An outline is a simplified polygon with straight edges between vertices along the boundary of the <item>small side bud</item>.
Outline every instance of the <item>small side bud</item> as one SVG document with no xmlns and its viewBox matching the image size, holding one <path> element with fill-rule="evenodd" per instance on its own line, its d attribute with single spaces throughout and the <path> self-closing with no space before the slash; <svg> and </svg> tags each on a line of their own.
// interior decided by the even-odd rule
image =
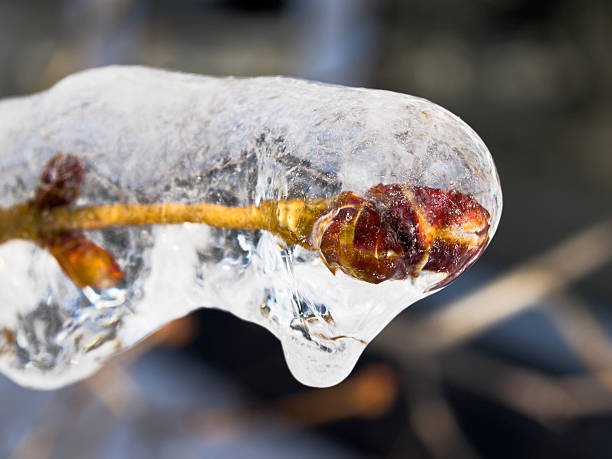
<svg viewBox="0 0 612 459">
<path fill-rule="evenodd" d="M 84 174 L 84 166 L 82 161 L 74 155 L 58 153 L 49 160 L 41 176 L 35 195 L 35 201 L 36 205 L 42 208 L 47 208 L 74 203 L 78 197 Z"/>
<path fill-rule="evenodd" d="M 102 290 L 114 286 L 125 276 L 111 254 L 91 241 L 86 235 L 77 231 L 44 234 L 40 236 L 40 244 L 47 247 L 50 253 L 54 256 L 64 273 L 80 288 L 90 287 Z M 47 164 L 42 174 L 35 194 L 34 203 L 39 209 L 47 209 L 59 206 L 73 204 L 78 197 L 83 179 L 84 171 L 84 164 L 77 156 L 59 153 L 52 157 Z"/>
<path fill-rule="evenodd" d="M 111 254 L 94 243 L 82 233 L 75 232 L 71 233 L 64 233 L 55 237 L 48 242 L 49 251 L 55 257 L 65 274 L 80 288 L 90 287 L 102 290 L 113 286 L 123 279 L 124 275 Z"/>
</svg>

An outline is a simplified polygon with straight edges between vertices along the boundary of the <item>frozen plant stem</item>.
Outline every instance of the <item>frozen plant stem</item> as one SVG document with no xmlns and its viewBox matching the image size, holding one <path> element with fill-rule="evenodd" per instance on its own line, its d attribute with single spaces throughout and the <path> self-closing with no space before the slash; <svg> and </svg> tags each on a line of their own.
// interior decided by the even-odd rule
<svg viewBox="0 0 612 459">
<path fill-rule="evenodd" d="M 199 223 L 225 229 L 265 230 L 279 237 L 287 244 L 296 244 L 319 252 L 324 263 L 334 273 L 338 269 L 359 280 L 376 284 L 387 280 L 417 277 L 422 270 L 449 273 L 435 288 L 453 280 L 479 256 L 488 241 L 489 213 L 471 197 L 461 193 L 408 185 L 377 185 L 369 189 L 363 198 L 347 190 L 329 198 L 307 199 L 264 200 L 257 205 L 234 207 L 208 203 L 187 204 L 177 203 L 132 204 L 124 203 L 78 207 L 73 205 L 79 193 L 85 166 L 77 156 L 58 154 L 51 159 L 44 170 L 33 200 L 0 210 L 0 243 L 17 238 L 30 240 L 49 250 L 69 277 L 80 287 L 109 288 L 124 278 L 123 273 L 111 254 L 88 239 L 84 231 L 123 226 Z"/>
<path fill-rule="evenodd" d="M 18 204 L 6 209 L 0 209 L 0 243 L 17 238 L 38 241 L 42 239 L 44 234 L 77 231 L 98 230 L 112 227 L 163 224 L 198 223 L 226 229 L 265 230 L 279 236 L 288 244 L 299 244 L 307 248 L 312 249 L 308 242 L 308 237 L 316 220 L 329 208 L 331 200 L 321 199 L 309 201 L 291 199 L 279 201 L 263 201 L 258 205 L 242 207 L 232 207 L 209 203 L 188 204 L 174 203 L 132 204 L 117 204 L 77 207 L 66 205 L 50 208 L 41 208 L 30 202 Z"/>
</svg>

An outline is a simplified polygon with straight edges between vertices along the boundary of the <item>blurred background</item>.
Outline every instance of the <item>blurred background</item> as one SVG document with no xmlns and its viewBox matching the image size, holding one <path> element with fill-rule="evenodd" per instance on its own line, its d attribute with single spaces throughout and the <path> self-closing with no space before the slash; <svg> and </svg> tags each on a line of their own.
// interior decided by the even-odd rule
<svg viewBox="0 0 612 459">
<path fill-rule="evenodd" d="M 265 330 L 217 310 L 204 310 L 173 323 L 83 382 L 54 392 L 24 390 L 0 375 L 0 457 L 23 458 L 259 457 L 264 458 L 612 458 L 612 218 L 612 3 L 607 0 L 570 1 L 476 0 L 470 2 L 381 0 L 31 0 L 26 2 L 0 1 L 0 97 L 41 91 L 75 70 L 110 64 L 142 64 L 204 74 L 245 76 L 278 74 L 403 92 L 428 98 L 458 114 L 482 136 L 496 160 L 504 192 L 504 211 L 498 233 L 480 261 L 449 288 L 405 310 L 368 348 L 351 377 L 336 387 L 318 390 L 299 385 L 288 373 L 279 343 Z"/>
</svg>

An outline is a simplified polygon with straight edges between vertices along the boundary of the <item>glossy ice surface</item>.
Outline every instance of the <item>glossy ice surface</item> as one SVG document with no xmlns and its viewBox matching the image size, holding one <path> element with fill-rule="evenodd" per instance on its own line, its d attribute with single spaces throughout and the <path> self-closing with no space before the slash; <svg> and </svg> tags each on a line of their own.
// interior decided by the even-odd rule
<svg viewBox="0 0 612 459">
<path fill-rule="evenodd" d="M 329 197 L 346 190 L 362 194 L 374 185 L 400 183 L 460 192 L 473 198 L 491 214 L 489 237 L 496 231 L 502 207 L 501 189 L 492 158 L 480 138 L 456 116 L 424 99 L 385 91 L 339 87 L 284 78 L 220 79 L 135 67 L 107 67 L 70 76 L 43 94 L 0 102 L 0 206 L 6 207 L 32 198 L 45 163 L 57 152 L 73 153 L 85 162 L 85 174 L 77 205 L 129 202 L 210 202 L 240 207 L 264 200 Z M 187 224 L 113 228 L 88 232 L 89 237 L 113 254 L 126 275 L 119 285 L 104 291 L 77 287 L 63 273 L 52 256 L 29 241 L 13 240 L 0 245 L 0 370 L 22 385 L 41 388 L 59 387 L 89 375 L 110 355 L 135 343 L 169 321 L 200 307 L 216 307 L 263 326 L 280 338 L 290 371 L 303 383 L 315 386 L 333 385 L 347 376 L 367 344 L 403 309 L 432 292 L 431 287 L 443 281 L 447 274 L 424 270 L 418 277 L 372 284 L 326 268 L 317 252 L 286 244 L 265 231 L 223 230 L 203 225 Z"/>
</svg>

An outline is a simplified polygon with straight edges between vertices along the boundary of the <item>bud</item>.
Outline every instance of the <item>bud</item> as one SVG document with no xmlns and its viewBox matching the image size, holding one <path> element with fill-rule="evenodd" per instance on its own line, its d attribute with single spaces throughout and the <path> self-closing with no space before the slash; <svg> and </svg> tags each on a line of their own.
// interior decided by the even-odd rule
<svg viewBox="0 0 612 459">
<path fill-rule="evenodd" d="M 114 258 L 109 252 L 97 245 L 84 234 L 77 231 L 70 232 L 44 233 L 39 236 L 39 244 L 48 248 L 66 275 L 80 288 L 91 287 L 103 290 L 113 286 L 123 279 L 124 275 Z M 35 195 L 34 204 L 40 209 L 47 209 L 59 206 L 73 204 L 79 195 L 84 173 L 84 164 L 79 158 L 73 155 L 59 153 L 52 157 L 45 167 L 40 179 Z"/>
<path fill-rule="evenodd" d="M 332 272 L 340 269 L 347 274 L 357 279 L 376 284 L 395 277 L 402 260 L 402 249 L 395 237 L 394 232 L 371 203 L 351 192 L 342 192 L 336 199 L 328 212 L 318 219 L 313 228 L 311 239 L 311 247 L 320 250 L 322 259 Z"/>
<path fill-rule="evenodd" d="M 54 256 L 64 273 L 80 288 L 91 287 L 102 290 L 106 289 L 115 285 L 125 276 L 111 254 L 91 241 L 84 234 L 77 232 L 63 233 L 52 238 L 47 242 L 50 253 Z"/>
<path fill-rule="evenodd" d="M 395 232 L 403 250 L 404 256 L 402 265 L 405 271 L 403 277 L 417 277 L 422 270 L 449 274 L 442 281 L 432 287 L 432 289 L 443 287 L 455 279 L 470 266 L 482 253 L 487 245 L 490 215 L 475 199 L 466 194 L 455 191 L 448 191 L 427 187 L 395 184 L 387 185 L 379 184 L 369 189 L 366 196 L 376 207 Z"/>
<path fill-rule="evenodd" d="M 66 155 L 58 153 L 49 160 L 41 176 L 35 195 L 35 203 L 42 208 L 48 208 L 57 206 L 71 204 L 76 200 L 79 194 L 84 172 L 84 166 L 81 160 L 77 157 L 73 155 Z"/>
</svg>

